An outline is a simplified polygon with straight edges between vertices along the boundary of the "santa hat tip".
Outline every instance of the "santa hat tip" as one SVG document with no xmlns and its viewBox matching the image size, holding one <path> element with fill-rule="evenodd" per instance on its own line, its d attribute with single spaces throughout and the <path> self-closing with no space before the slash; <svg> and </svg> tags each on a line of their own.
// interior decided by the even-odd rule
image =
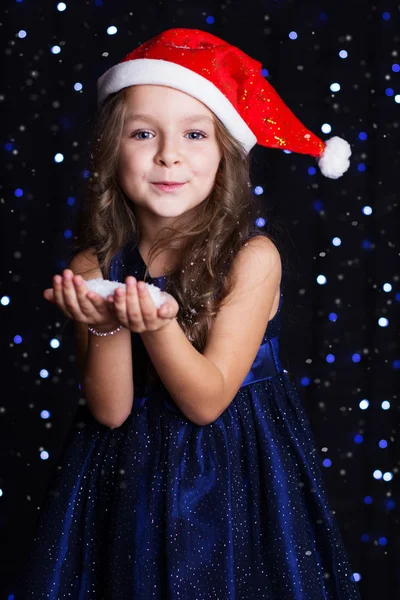
<svg viewBox="0 0 400 600">
<path fill-rule="evenodd" d="M 325 147 L 323 152 L 317 159 L 318 165 L 323 175 L 329 178 L 336 179 L 342 176 L 348 169 L 350 165 L 351 148 L 349 143 L 345 139 L 335 136 L 325 141 Z"/>
</svg>

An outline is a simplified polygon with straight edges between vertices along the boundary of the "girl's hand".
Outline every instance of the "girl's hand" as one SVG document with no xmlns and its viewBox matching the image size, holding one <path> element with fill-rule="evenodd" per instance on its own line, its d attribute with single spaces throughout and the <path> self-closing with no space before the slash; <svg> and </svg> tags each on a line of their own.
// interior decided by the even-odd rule
<svg viewBox="0 0 400 600">
<path fill-rule="evenodd" d="M 175 298 L 169 295 L 168 299 L 157 309 L 150 295 L 144 282 L 136 282 L 135 277 L 129 276 L 125 279 L 126 287 L 126 291 L 122 288 L 116 289 L 114 296 L 109 296 L 108 301 L 114 308 L 117 318 L 122 325 L 134 332 L 141 333 L 147 331 L 155 331 L 164 327 L 170 323 L 176 316 L 179 310 L 179 306 Z"/>
<path fill-rule="evenodd" d="M 115 313 L 104 298 L 92 291 L 88 291 L 85 281 L 82 277 L 74 275 L 71 269 L 64 269 L 62 277 L 56 274 L 53 278 L 53 282 L 54 288 L 49 288 L 43 291 L 43 297 L 50 302 L 58 306 L 66 316 L 75 320 L 95 326 L 112 327 L 119 324 L 116 319 Z"/>
</svg>

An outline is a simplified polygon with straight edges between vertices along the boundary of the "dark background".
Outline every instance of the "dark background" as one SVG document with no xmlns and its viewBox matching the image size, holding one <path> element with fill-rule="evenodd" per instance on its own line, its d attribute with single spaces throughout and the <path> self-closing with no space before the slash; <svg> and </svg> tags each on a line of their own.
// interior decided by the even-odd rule
<svg viewBox="0 0 400 600">
<path fill-rule="evenodd" d="M 395 2 L 227 1 L 222 3 L 174 0 L 170 2 L 68 1 L 66 11 L 57 11 L 57 2 L 24 1 L 3 3 L 1 33 L 3 70 L 0 86 L 2 175 L 0 192 L 2 219 L 1 312 L 2 319 L 1 356 L 3 393 L 0 403 L 0 597 L 10 600 L 34 532 L 48 480 L 80 401 L 72 328 L 58 309 L 42 298 L 43 289 L 52 286 L 52 276 L 66 268 L 84 181 L 88 177 L 87 142 L 96 109 L 96 78 L 140 44 L 164 30 L 174 27 L 200 28 L 217 35 L 263 63 L 267 79 L 298 118 L 323 140 L 338 134 L 352 146 L 351 168 L 337 181 L 322 176 L 313 157 L 255 146 L 253 150 L 252 185 L 262 187 L 263 217 L 275 226 L 290 263 L 284 294 L 281 357 L 299 391 L 313 427 L 331 501 L 364 600 L 400 598 L 399 482 L 398 400 L 400 359 L 398 326 L 399 286 L 398 237 L 400 71 L 398 73 L 400 29 L 399 8 Z M 329 122 L 333 132 L 324 135 L 321 126 Z M 329 86 L 338 81 L 342 89 L 333 93 Z M 328 279 L 324 286 L 316 281 L 321 273 Z M 119 31 L 109 36 L 107 28 L 114 25 Z M 57 152 L 65 156 L 61 163 L 54 162 Z M 53 55 L 51 48 L 58 44 L 62 52 Z M 381 317 L 389 320 L 387 328 L 379 325 Z M 370 216 L 363 213 L 364 206 L 372 207 Z M 339 57 L 340 50 L 347 50 L 347 58 Z M 75 83 L 82 83 L 82 91 L 74 90 Z M 341 246 L 331 243 L 338 236 Z M 299 36 L 290 40 L 291 30 Z M 378 470 L 386 477 L 375 478 Z"/>
</svg>

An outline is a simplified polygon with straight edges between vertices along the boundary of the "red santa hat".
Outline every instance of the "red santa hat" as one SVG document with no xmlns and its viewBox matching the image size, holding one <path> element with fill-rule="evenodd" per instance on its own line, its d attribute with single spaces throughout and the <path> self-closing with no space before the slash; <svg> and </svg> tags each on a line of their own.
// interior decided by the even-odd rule
<svg viewBox="0 0 400 600">
<path fill-rule="evenodd" d="M 315 158 L 323 175 L 333 179 L 340 178 L 349 167 L 351 151 L 349 142 L 336 136 L 324 141 L 307 129 L 287 106 L 261 73 L 262 63 L 251 58 L 238 48 L 207 32 L 197 29 L 173 28 L 160 33 L 131 52 L 116 65 L 107 70 L 97 81 L 99 106 L 111 94 L 129 86 L 143 84 L 163 85 L 180 90 L 196 98 L 212 110 L 230 132 L 242 145 L 247 154 L 256 143 L 262 146 L 310 155 Z"/>
</svg>

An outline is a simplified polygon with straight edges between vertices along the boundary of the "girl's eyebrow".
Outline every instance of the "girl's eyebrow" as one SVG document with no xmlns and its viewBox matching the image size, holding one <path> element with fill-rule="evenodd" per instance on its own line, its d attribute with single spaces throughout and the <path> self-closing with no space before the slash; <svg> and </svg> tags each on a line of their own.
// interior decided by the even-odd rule
<svg viewBox="0 0 400 600">
<path fill-rule="evenodd" d="M 131 114 L 125 119 L 125 123 L 136 121 L 149 121 L 154 120 L 154 116 L 150 115 L 142 114 Z M 180 121 L 185 123 L 203 120 L 206 120 L 213 124 L 213 120 L 209 117 L 205 115 L 197 114 L 199 115 L 192 115 L 181 118 Z"/>
</svg>

